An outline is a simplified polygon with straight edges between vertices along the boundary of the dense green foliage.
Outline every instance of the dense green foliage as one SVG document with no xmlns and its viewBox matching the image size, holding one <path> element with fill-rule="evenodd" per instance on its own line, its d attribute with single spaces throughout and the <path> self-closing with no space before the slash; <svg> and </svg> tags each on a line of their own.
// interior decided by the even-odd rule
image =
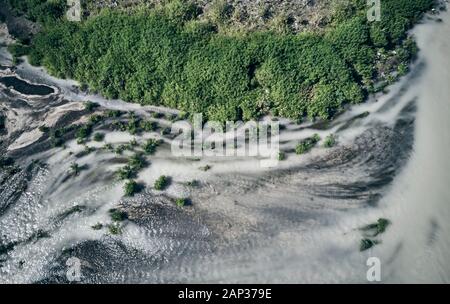
<svg viewBox="0 0 450 304">
<path fill-rule="evenodd" d="M 33 21 L 38 21 L 42 23 L 47 23 L 54 22 L 65 14 L 67 6 L 66 7 L 67 0 L 8 0 L 9 3 L 14 10 L 19 13 L 23 13 L 29 19 Z"/>
<path fill-rule="evenodd" d="M 20 57 L 26 55 L 29 51 L 29 47 L 20 43 L 16 43 L 8 46 L 8 50 L 13 56 L 14 57 Z"/>
<path fill-rule="evenodd" d="M 382 12 L 381 27 L 385 33 L 386 36 L 391 43 L 395 43 L 405 38 L 406 36 L 406 32 L 412 25 L 418 21 L 423 11 L 430 9 L 434 1 L 428 0 L 391 0 L 389 1 L 382 1 Z"/>
<path fill-rule="evenodd" d="M 375 76 L 374 62 L 376 58 L 376 48 L 394 49 L 405 38 L 407 29 L 415 22 L 423 11 L 430 8 L 433 0 L 386 0 L 382 2 L 382 21 L 369 24 L 366 18 L 365 1 L 359 0 L 352 2 L 339 12 L 333 25 L 323 33 L 278 34 L 270 31 L 226 35 L 215 30 L 227 9 L 218 10 L 216 24 L 196 20 L 198 9 L 179 0 L 173 0 L 165 7 L 152 10 L 139 8 L 131 13 L 117 10 L 104 10 L 98 15 L 80 23 L 59 20 L 56 27 L 53 22 L 47 22 L 44 30 L 34 39 L 29 58 L 32 63 L 45 65 L 50 72 L 60 77 L 73 77 L 109 98 L 118 98 L 143 104 L 162 105 L 183 110 L 189 113 L 204 113 L 205 118 L 219 120 L 251 119 L 270 112 L 274 114 L 296 119 L 303 116 L 330 118 L 347 103 L 358 103 L 363 101 L 368 87 Z M 10 0 L 14 2 L 46 2 L 38 0 Z M 33 15 L 32 11 L 27 7 L 27 13 Z"/>
</svg>

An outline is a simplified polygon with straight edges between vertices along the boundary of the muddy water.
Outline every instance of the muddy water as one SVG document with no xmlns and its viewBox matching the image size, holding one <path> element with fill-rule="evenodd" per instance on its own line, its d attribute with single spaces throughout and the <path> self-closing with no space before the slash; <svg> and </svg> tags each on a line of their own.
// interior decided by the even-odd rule
<svg viewBox="0 0 450 304">
<path fill-rule="evenodd" d="M 29 95 L 39 95 L 43 96 L 48 95 L 54 93 L 54 90 L 50 87 L 43 85 L 34 85 L 18 78 L 9 76 L 10 77 L 1 77 L 0 79 L 0 83 L 7 87 L 11 87 L 16 91 L 22 94 Z"/>
<path fill-rule="evenodd" d="M 83 120 L 83 100 L 97 101 L 104 109 L 118 109 L 149 118 L 151 111 L 176 112 L 172 110 L 141 106 L 81 93 L 74 88 L 75 82 L 51 78 L 43 70 L 29 66 L 26 62 L 17 67 L 17 75 L 32 82 L 58 87 L 59 96 L 41 100 L 28 99 L 1 92 L 1 103 L 7 115 L 7 132 L 2 145 L 26 170 L 5 181 L 1 174 L 0 208 L 0 281 L 5 282 L 66 282 L 66 260 L 74 256 L 82 261 L 82 282 L 366 282 L 366 259 L 371 256 L 379 257 L 382 264 L 382 280 L 396 282 L 449 281 L 448 257 L 450 250 L 448 232 L 449 170 L 445 157 L 450 149 L 447 132 L 449 64 L 448 55 L 449 15 L 442 14 L 443 23 L 430 22 L 417 28 L 416 33 L 422 52 L 411 73 L 389 89 L 391 93 L 373 97 L 366 103 L 352 108 L 327 126 L 310 123 L 299 125 L 281 119 L 285 126 L 280 135 L 280 147 L 287 152 L 287 159 L 274 168 L 260 168 L 258 159 L 238 158 L 179 159 L 170 154 L 170 139 L 155 131 L 140 135 L 100 130 L 106 133 L 104 143 L 88 142 L 88 146 L 100 148 L 105 142 L 116 145 L 127 143 L 134 138 L 141 144 L 148 138 L 159 138 L 165 141 L 156 154 L 148 158 L 149 166 L 139 174 L 138 180 L 148 187 L 134 198 L 123 198 L 123 183 L 114 179 L 114 172 L 125 163 L 130 151 L 121 156 L 102 148 L 81 157 L 75 157 L 85 148 L 71 139 L 63 149 L 44 146 L 38 128 L 44 121 L 48 126 L 69 124 L 67 114 L 72 112 L 72 121 Z M 362 237 L 359 227 L 375 221 L 380 217 L 391 219 L 392 224 L 384 234 L 378 237 L 381 243 L 367 251 L 359 252 L 359 243 Z M 315 133 L 323 137 L 332 133 L 338 135 L 338 145 L 333 149 L 317 148 L 307 155 L 299 156 L 291 151 L 298 141 Z M 127 211 L 130 218 L 121 225 L 122 234 L 112 235 L 107 228 L 93 230 L 92 225 L 112 223 L 107 210 L 119 207 Z M 150 188 L 160 175 L 172 176 L 172 183 L 164 192 Z M 191 197 L 192 206 L 184 208 L 175 207 L 174 198 Z M 84 168 L 78 176 L 70 176 L 70 164 L 75 161 Z M 171 125 L 166 119 L 153 119 L 163 125 Z M 186 184 L 195 179 L 200 185 L 193 187 Z M 26 190 L 22 194 L 15 191 L 22 184 Z M 206 165 L 212 166 L 207 172 L 198 169 Z"/>
</svg>

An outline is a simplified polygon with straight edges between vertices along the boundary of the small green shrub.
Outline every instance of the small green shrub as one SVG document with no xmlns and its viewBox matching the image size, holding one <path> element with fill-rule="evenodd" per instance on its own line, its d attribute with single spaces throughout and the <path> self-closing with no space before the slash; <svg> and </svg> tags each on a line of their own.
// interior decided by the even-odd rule
<svg viewBox="0 0 450 304">
<path fill-rule="evenodd" d="M 189 205 L 189 199 L 185 198 L 177 198 L 175 202 L 178 207 L 183 207 Z"/>
<path fill-rule="evenodd" d="M 69 127 L 64 127 L 56 129 L 50 131 L 50 140 L 53 148 L 54 147 L 61 147 L 64 145 L 65 141 L 64 137 L 65 137 L 67 133 L 78 127 L 76 126 L 67 126 Z"/>
<path fill-rule="evenodd" d="M 171 129 L 168 127 L 164 127 L 166 128 L 161 129 L 160 134 L 162 136 L 167 135 L 171 133 Z"/>
<path fill-rule="evenodd" d="M 33 234 L 30 238 L 30 240 L 36 241 L 43 238 L 50 238 L 51 236 L 49 232 L 39 229 L 38 231 Z"/>
<path fill-rule="evenodd" d="M 105 136 L 105 134 L 103 133 L 95 133 L 94 136 L 94 141 L 99 142 L 103 141 L 103 140 Z"/>
<path fill-rule="evenodd" d="M 155 139 L 150 139 L 144 144 L 143 149 L 144 150 L 146 154 L 154 154 L 156 151 L 157 146 L 158 148 L 159 142 Z"/>
<path fill-rule="evenodd" d="M 117 177 L 121 180 L 132 179 L 130 178 L 135 178 L 137 174 L 136 170 L 131 167 L 132 166 L 126 165 L 118 170 L 116 173 Z"/>
<path fill-rule="evenodd" d="M 76 163 L 75 162 L 70 165 L 70 170 L 72 174 L 76 176 L 79 175 L 79 174 L 81 170 L 80 166 Z"/>
<path fill-rule="evenodd" d="M 133 196 L 141 190 L 141 186 L 136 182 L 133 180 L 129 180 L 126 184 L 125 182 L 124 188 L 125 196 Z"/>
<path fill-rule="evenodd" d="M 155 131 L 157 126 L 155 122 L 144 120 L 143 119 L 140 123 L 140 128 L 145 131 L 148 132 Z"/>
<path fill-rule="evenodd" d="M 187 182 L 186 185 L 192 187 L 196 187 L 200 186 L 200 182 L 197 180 L 194 180 Z"/>
<path fill-rule="evenodd" d="M 364 251 L 367 250 L 380 243 L 380 241 L 376 240 L 366 239 L 362 239 L 360 243 L 360 251 Z"/>
<path fill-rule="evenodd" d="M 112 220 L 118 222 L 126 220 L 128 217 L 128 216 L 127 212 L 116 209 L 110 209 L 109 212 L 110 216 Z"/>
<path fill-rule="evenodd" d="M 84 125 L 79 128 L 76 134 L 76 137 L 79 139 L 85 139 L 89 137 L 92 132 L 92 126 L 89 124 L 85 125 Z"/>
<path fill-rule="evenodd" d="M 373 237 L 377 236 L 385 232 L 387 228 L 391 223 L 388 219 L 383 218 L 379 218 L 376 223 L 373 223 L 360 228 L 360 230 L 370 234 Z"/>
<path fill-rule="evenodd" d="M 118 235 L 122 233 L 122 230 L 119 224 L 115 223 L 116 224 L 112 224 L 108 225 L 109 232 L 113 235 Z"/>
<path fill-rule="evenodd" d="M 114 149 L 112 144 L 110 143 L 106 143 L 103 147 L 104 150 L 113 151 Z"/>
<path fill-rule="evenodd" d="M 125 152 L 126 146 L 124 145 L 120 145 L 116 147 L 115 152 L 116 154 L 121 155 L 123 152 L 124 150 Z"/>
<path fill-rule="evenodd" d="M 41 131 L 43 133 L 48 133 L 50 131 L 49 127 L 48 127 L 44 125 L 43 125 L 39 127 L 39 131 Z"/>
<path fill-rule="evenodd" d="M 297 145 L 295 149 L 296 154 L 300 155 L 308 152 L 316 145 L 319 140 L 320 142 L 320 137 L 318 134 L 314 134 L 313 136 L 304 140 L 298 144 Z"/>
<path fill-rule="evenodd" d="M 69 216 L 76 213 L 79 213 L 85 210 L 86 208 L 86 206 L 80 205 L 76 205 L 63 212 L 59 215 L 57 216 L 58 220 L 63 220 Z"/>
<path fill-rule="evenodd" d="M 204 171 L 205 171 L 205 172 L 210 170 L 212 167 L 211 166 L 207 164 L 207 165 L 199 167 L 199 170 Z"/>
<path fill-rule="evenodd" d="M 398 66 L 397 71 L 399 76 L 403 76 L 407 74 L 409 70 L 408 66 L 406 64 L 402 63 Z"/>
<path fill-rule="evenodd" d="M 135 147 L 138 146 L 138 143 L 136 139 L 134 138 L 131 140 L 130 141 L 128 145 L 131 147 Z"/>
<path fill-rule="evenodd" d="M 53 148 L 60 147 L 62 147 L 64 144 L 64 140 L 61 138 L 59 138 L 51 137 L 51 144 Z"/>
<path fill-rule="evenodd" d="M 161 191 L 165 189 L 168 186 L 169 182 L 169 178 L 163 175 L 156 180 L 154 184 L 154 188 L 159 191 Z"/>
<path fill-rule="evenodd" d="M 75 155 L 76 158 L 79 158 L 84 157 L 90 154 L 96 150 L 94 147 L 90 147 L 86 145 L 84 146 L 84 150 L 76 154 Z"/>
<path fill-rule="evenodd" d="M 102 121 L 103 121 L 104 117 L 103 116 L 98 114 L 94 114 L 89 117 L 89 123 L 92 125 L 94 125 Z"/>
<path fill-rule="evenodd" d="M 158 119 L 163 117 L 164 115 L 163 113 L 157 112 L 152 112 L 151 115 L 152 117 Z"/>
<path fill-rule="evenodd" d="M 90 112 L 91 112 L 98 108 L 100 105 L 94 102 L 88 101 L 85 104 L 85 110 L 86 110 Z"/>
<path fill-rule="evenodd" d="M 90 227 L 94 230 L 101 230 L 103 228 L 103 224 L 101 223 L 97 223 L 94 225 Z"/>
<path fill-rule="evenodd" d="M 83 154 L 84 156 L 89 154 L 95 151 L 96 149 L 95 147 L 87 146 L 87 144 L 84 148 L 84 154 Z"/>
<path fill-rule="evenodd" d="M 323 146 L 327 148 L 329 148 L 333 147 L 336 143 L 336 137 L 332 134 L 331 134 L 327 136 L 324 140 Z"/>
<path fill-rule="evenodd" d="M 143 168 L 147 165 L 147 163 L 145 159 L 140 153 L 137 153 L 135 154 L 129 158 L 128 163 L 128 164 L 131 168 L 135 170 L 139 170 Z"/>
<path fill-rule="evenodd" d="M 120 117 L 123 113 L 121 111 L 117 110 L 108 110 L 106 114 L 108 116 L 106 117 L 112 118 L 116 118 Z"/>
<path fill-rule="evenodd" d="M 141 123 L 140 120 L 134 117 L 132 117 L 132 118 L 128 120 L 128 122 L 126 126 L 126 130 L 132 135 L 134 135 L 141 132 L 140 123 Z"/>
</svg>

